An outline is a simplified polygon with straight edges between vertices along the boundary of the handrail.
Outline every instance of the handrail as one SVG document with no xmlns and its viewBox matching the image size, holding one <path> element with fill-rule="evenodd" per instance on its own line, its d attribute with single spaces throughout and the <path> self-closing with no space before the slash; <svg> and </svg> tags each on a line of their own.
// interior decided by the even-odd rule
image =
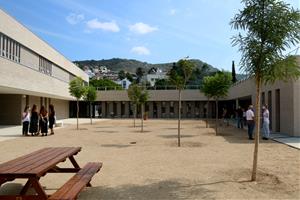
<svg viewBox="0 0 300 200">
<path fill-rule="evenodd" d="M 167 85 L 163 86 L 141 86 L 147 90 L 176 90 L 177 88 L 177 86 L 173 85 Z M 126 89 L 118 87 L 119 86 L 101 86 L 103 87 L 99 87 L 95 88 L 99 91 L 118 90 L 126 90 Z M 199 90 L 201 86 L 202 85 L 188 85 L 183 88 L 186 89 Z"/>
</svg>

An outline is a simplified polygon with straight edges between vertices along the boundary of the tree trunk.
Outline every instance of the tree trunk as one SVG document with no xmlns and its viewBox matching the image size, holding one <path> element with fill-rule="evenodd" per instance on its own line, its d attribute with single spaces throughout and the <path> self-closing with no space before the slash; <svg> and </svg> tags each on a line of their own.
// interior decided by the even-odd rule
<svg viewBox="0 0 300 200">
<path fill-rule="evenodd" d="M 78 124 L 79 112 L 79 100 L 77 100 L 77 131 L 79 128 L 78 129 Z"/>
<path fill-rule="evenodd" d="M 90 122 L 92 126 L 92 103 L 90 101 Z"/>
<path fill-rule="evenodd" d="M 136 123 L 135 122 L 137 110 L 137 105 L 135 103 L 134 114 L 134 129 L 136 127 Z"/>
<path fill-rule="evenodd" d="M 256 110 L 255 117 L 255 143 L 254 152 L 253 165 L 251 181 L 256 181 L 257 169 L 258 153 L 258 149 L 260 134 L 260 110 L 262 109 L 260 109 L 261 87 L 261 81 L 260 77 L 257 77 L 256 80 L 256 95 L 255 112 Z"/>
<path fill-rule="evenodd" d="M 143 107 L 144 107 L 142 103 L 141 105 L 141 132 L 143 132 Z"/>
<path fill-rule="evenodd" d="M 209 98 L 207 101 L 206 117 L 206 128 L 208 128 L 209 127 L 208 122 L 208 114 L 209 102 Z"/>
<path fill-rule="evenodd" d="M 216 99 L 216 119 L 215 124 L 216 122 L 215 129 L 216 135 L 218 135 L 218 121 L 219 123 L 218 116 L 218 99 Z"/>
<path fill-rule="evenodd" d="M 180 136 L 181 122 L 181 89 L 179 89 L 179 99 L 178 114 L 178 147 L 182 146 L 181 145 L 180 140 Z"/>
</svg>

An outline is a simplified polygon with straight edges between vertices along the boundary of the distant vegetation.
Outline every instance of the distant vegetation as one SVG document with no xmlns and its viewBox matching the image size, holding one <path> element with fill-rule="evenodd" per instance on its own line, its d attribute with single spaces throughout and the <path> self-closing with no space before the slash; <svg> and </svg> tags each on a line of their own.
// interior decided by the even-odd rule
<svg viewBox="0 0 300 200">
<path fill-rule="evenodd" d="M 105 79 L 98 79 L 100 80 L 95 79 L 91 79 L 89 83 L 94 87 L 99 89 L 100 90 L 106 90 L 104 89 L 111 90 L 122 90 L 122 89 L 121 85 L 118 84 L 111 80 L 107 79 L 103 78 Z"/>
</svg>

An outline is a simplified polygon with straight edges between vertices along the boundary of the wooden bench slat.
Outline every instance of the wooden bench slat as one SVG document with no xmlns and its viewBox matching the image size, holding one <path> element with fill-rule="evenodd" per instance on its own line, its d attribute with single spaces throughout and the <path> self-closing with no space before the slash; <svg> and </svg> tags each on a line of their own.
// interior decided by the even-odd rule
<svg viewBox="0 0 300 200">
<path fill-rule="evenodd" d="M 102 165 L 102 163 L 88 163 L 76 174 L 66 183 L 49 198 L 49 200 L 71 200 L 76 199 L 79 193 L 91 180 L 94 175 L 101 169 Z"/>
</svg>

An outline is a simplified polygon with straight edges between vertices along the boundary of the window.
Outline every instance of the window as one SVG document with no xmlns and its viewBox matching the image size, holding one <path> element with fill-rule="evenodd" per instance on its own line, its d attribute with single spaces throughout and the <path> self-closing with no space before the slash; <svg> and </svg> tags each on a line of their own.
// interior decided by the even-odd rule
<svg viewBox="0 0 300 200">
<path fill-rule="evenodd" d="M 51 76 L 52 74 L 52 63 L 46 59 L 40 56 L 39 59 L 39 70 L 40 72 Z"/>
<path fill-rule="evenodd" d="M 13 61 L 20 62 L 20 44 L 12 39 L 1 33 L 0 34 L 0 56 L 6 57 L 7 58 Z"/>
</svg>

